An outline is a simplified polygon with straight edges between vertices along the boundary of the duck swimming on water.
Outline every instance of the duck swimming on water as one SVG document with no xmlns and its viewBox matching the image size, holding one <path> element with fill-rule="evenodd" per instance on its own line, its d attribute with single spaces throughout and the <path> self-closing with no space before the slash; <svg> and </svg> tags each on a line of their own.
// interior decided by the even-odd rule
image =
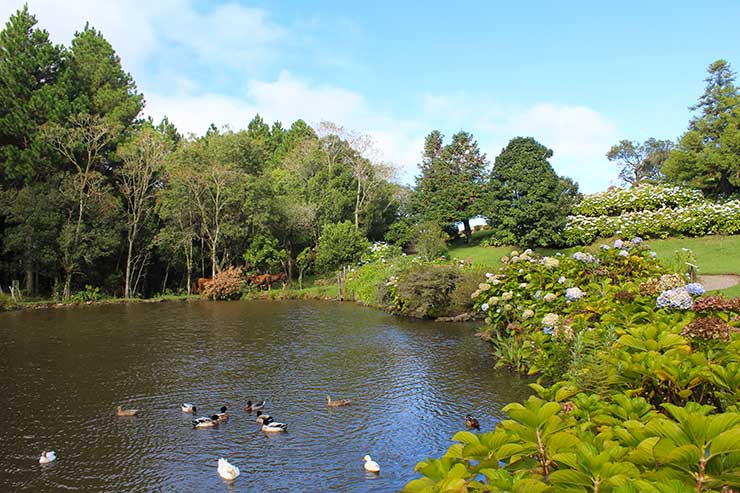
<svg viewBox="0 0 740 493">
<path fill-rule="evenodd" d="M 244 408 L 245 411 L 258 411 L 264 408 L 265 402 L 267 401 L 263 400 L 260 402 L 253 404 L 251 400 L 248 400 L 246 405 Z"/>
<path fill-rule="evenodd" d="M 465 416 L 466 422 L 466 427 L 469 429 L 473 429 L 480 430 L 480 426 L 478 420 L 474 418 L 469 414 Z"/>
</svg>

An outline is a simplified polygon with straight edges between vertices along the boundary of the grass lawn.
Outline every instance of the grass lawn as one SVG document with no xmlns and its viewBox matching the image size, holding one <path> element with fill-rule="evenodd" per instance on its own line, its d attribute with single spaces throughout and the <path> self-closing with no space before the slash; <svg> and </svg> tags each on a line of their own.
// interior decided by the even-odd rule
<svg viewBox="0 0 740 493">
<path fill-rule="evenodd" d="M 676 258 L 676 251 L 685 248 L 691 249 L 696 257 L 699 274 L 740 274 L 740 235 L 727 236 L 721 235 L 715 235 L 696 238 L 671 238 L 663 240 L 651 240 L 645 241 L 658 255 L 664 262 L 669 263 Z M 448 254 L 450 258 L 470 259 L 473 263 L 494 268 L 499 266 L 501 257 L 510 253 L 512 249 L 523 250 L 516 247 L 483 247 L 478 244 L 491 234 L 487 230 L 474 233 L 474 242 L 472 246 L 465 245 L 463 241 L 458 240 L 451 245 Z M 567 255 L 578 249 L 578 247 L 562 249 L 536 249 L 538 253 L 545 255 L 552 255 L 557 252 Z M 740 285 L 722 290 L 727 296 L 740 296 Z M 614 239 L 598 240 L 585 249 L 597 248 L 601 243 L 612 244 Z"/>
</svg>

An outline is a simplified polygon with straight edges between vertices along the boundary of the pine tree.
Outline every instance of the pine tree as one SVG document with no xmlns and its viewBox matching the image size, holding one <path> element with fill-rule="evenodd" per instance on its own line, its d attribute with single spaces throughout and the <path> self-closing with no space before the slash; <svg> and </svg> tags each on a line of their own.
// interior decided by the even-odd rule
<svg viewBox="0 0 740 493">
<path fill-rule="evenodd" d="M 49 121 L 60 120 L 66 113 L 63 89 L 59 83 L 63 49 L 51 43 L 47 32 L 34 27 L 37 21 L 25 5 L 9 19 L 0 35 L 0 177 L 9 180 L 30 181 L 41 178 L 52 170 L 53 164 L 48 147 L 39 134 L 39 127 Z"/>
<path fill-rule="evenodd" d="M 415 210 L 422 218 L 442 224 L 454 222 L 463 222 L 467 243 L 472 243 L 472 232 L 469 220 L 480 213 L 480 202 L 484 192 L 485 176 L 488 164 L 485 154 L 481 153 L 477 143 L 472 134 L 462 131 L 454 135 L 450 144 L 443 146 L 443 135 L 435 130 L 426 137 L 420 168 L 422 173 L 416 180 L 414 203 Z"/>
<path fill-rule="evenodd" d="M 726 60 L 719 60 L 709 65 L 709 75 L 705 80 L 707 84 L 704 92 L 696 105 L 689 108 L 699 113 L 690 122 L 688 131 L 681 137 L 677 146 L 670 154 L 663 167 L 663 172 L 669 180 L 679 185 L 699 188 L 708 196 L 727 196 L 740 191 L 740 92 L 734 83 L 735 74 Z"/>
</svg>

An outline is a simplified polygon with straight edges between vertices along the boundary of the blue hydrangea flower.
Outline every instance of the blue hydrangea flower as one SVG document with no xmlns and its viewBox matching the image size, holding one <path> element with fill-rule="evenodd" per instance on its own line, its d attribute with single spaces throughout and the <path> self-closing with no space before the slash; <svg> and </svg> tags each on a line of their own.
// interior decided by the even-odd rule
<svg viewBox="0 0 740 493">
<path fill-rule="evenodd" d="M 641 244 L 643 242 L 642 238 L 638 237 L 635 237 L 631 239 L 631 243 L 637 245 L 637 244 Z"/>
<path fill-rule="evenodd" d="M 700 295 L 704 294 L 705 290 L 704 286 L 700 283 L 690 283 L 686 285 L 686 289 L 690 294 L 695 295 Z"/>
<path fill-rule="evenodd" d="M 536 299 L 539 299 L 541 296 L 542 295 L 542 291 L 541 290 L 537 290 L 534 295 L 535 300 Z"/>
<path fill-rule="evenodd" d="M 552 335 L 554 332 L 554 328 L 552 327 L 543 327 L 543 333 L 547 335 Z"/>
<path fill-rule="evenodd" d="M 629 255 L 629 253 L 625 250 L 621 250 L 618 255 L 622 257 L 625 257 Z"/>
<path fill-rule="evenodd" d="M 481 310 L 485 312 L 486 311 L 489 309 L 489 304 L 487 303 L 483 303 L 481 306 Z"/>
<path fill-rule="evenodd" d="M 622 248 L 623 246 L 623 241 L 620 239 L 616 239 L 614 243 L 614 248 Z"/>
</svg>

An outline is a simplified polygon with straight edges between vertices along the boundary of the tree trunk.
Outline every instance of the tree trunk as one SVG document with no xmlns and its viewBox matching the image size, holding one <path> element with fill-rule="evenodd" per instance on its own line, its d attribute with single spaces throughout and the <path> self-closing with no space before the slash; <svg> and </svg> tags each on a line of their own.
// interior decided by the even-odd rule
<svg viewBox="0 0 740 493">
<path fill-rule="evenodd" d="M 464 230 L 467 244 L 471 244 L 472 242 L 472 232 L 469 219 L 465 219 L 464 221 L 463 219 Z"/>
<path fill-rule="evenodd" d="M 132 239 L 129 237 L 128 244 L 128 249 L 126 263 L 125 281 L 124 298 L 129 298 L 131 293 L 132 257 L 133 243 Z"/>
<path fill-rule="evenodd" d="M 25 274 L 25 287 L 26 291 L 29 296 L 34 296 L 34 273 L 32 267 L 27 267 Z"/>
<path fill-rule="evenodd" d="M 355 215 L 355 226 L 358 231 L 359 229 L 359 213 L 360 201 L 361 183 L 358 177 L 357 182 L 357 188 L 356 197 L 355 212 L 354 217 Z"/>
<path fill-rule="evenodd" d="M 70 295 L 70 290 L 72 274 L 71 270 L 66 270 L 65 273 L 64 287 L 63 290 L 62 299 L 65 300 L 69 299 Z"/>
</svg>

